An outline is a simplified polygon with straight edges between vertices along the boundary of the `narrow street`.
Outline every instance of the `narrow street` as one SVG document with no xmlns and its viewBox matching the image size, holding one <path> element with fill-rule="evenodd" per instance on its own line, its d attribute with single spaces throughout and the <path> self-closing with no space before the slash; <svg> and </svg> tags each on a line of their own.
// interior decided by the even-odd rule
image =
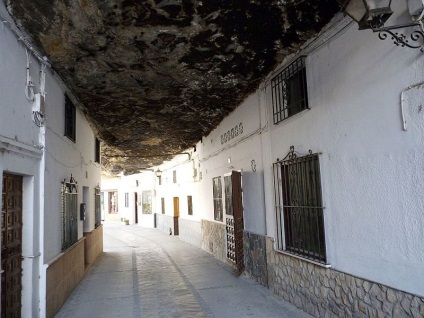
<svg viewBox="0 0 424 318">
<path fill-rule="evenodd" d="M 269 290 L 244 276 L 237 277 L 230 268 L 220 262 L 204 251 L 183 242 L 156 229 L 148 229 L 137 226 L 125 226 L 118 223 L 105 223 L 104 228 L 104 254 L 74 291 L 56 317 L 60 318 L 81 317 L 214 317 L 285 317 L 292 318 L 309 316 L 288 303 L 277 298 Z"/>
</svg>

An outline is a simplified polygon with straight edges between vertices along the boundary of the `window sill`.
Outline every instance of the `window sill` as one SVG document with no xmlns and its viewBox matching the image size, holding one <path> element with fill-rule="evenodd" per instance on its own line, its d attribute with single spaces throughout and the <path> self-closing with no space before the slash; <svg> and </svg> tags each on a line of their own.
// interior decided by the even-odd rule
<svg viewBox="0 0 424 318">
<path fill-rule="evenodd" d="M 275 250 L 275 252 L 292 257 L 306 262 L 311 263 L 318 266 L 325 268 L 330 268 L 332 267 L 331 264 L 326 264 L 320 263 L 316 261 L 294 254 L 290 253 L 286 251 L 280 250 Z"/>
</svg>

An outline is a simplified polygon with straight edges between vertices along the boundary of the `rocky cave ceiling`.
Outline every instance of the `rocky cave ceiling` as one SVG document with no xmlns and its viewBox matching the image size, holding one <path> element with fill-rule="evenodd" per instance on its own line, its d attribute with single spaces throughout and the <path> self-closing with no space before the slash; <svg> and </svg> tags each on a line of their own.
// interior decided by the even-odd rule
<svg viewBox="0 0 424 318">
<path fill-rule="evenodd" d="M 337 0 L 296 1 L 282 0 L 55 0 L 4 0 L 17 25 L 30 35 L 37 48 L 45 55 L 81 104 L 97 133 L 104 142 L 102 149 L 104 169 L 117 173 L 123 171 L 127 174 L 155 165 L 192 146 L 211 131 L 244 99 L 259 86 L 260 81 L 287 55 L 296 51 L 302 43 L 314 36 L 341 9 Z"/>
</svg>

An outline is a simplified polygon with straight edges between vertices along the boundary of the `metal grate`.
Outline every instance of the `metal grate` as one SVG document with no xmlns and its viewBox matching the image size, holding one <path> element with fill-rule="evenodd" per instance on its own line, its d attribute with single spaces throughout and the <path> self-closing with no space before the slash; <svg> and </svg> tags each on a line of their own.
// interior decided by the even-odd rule
<svg viewBox="0 0 424 318">
<path fill-rule="evenodd" d="M 277 231 L 277 240 L 278 248 L 313 260 L 322 263 L 326 264 L 326 254 L 324 228 L 323 211 L 320 178 L 319 159 L 318 154 L 314 154 L 310 151 L 308 155 L 302 156 L 298 156 L 292 145 L 289 153 L 282 161 L 278 161 L 273 165 L 274 171 L 275 202 Z"/>
<path fill-rule="evenodd" d="M 95 228 L 99 227 L 101 224 L 101 191 L 100 186 L 97 186 L 95 189 Z"/>
<path fill-rule="evenodd" d="M 305 62 L 305 58 L 303 55 L 287 67 L 271 80 L 273 113 L 273 122 L 276 124 L 301 111 L 308 108 L 307 87 Z"/>
<path fill-rule="evenodd" d="M 66 250 L 75 243 L 77 242 L 78 238 L 78 218 L 77 220 L 78 202 L 77 183 L 71 174 L 69 181 L 64 180 L 62 183 L 61 197 L 62 205 L 62 251 Z"/>
</svg>

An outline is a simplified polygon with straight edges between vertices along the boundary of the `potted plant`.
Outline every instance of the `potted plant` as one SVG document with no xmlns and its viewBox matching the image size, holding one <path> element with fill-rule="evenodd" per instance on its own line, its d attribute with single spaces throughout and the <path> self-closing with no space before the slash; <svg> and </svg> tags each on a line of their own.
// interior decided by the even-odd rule
<svg viewBox="0 0 424 318">
<path fill-rule="evenodd" d="M 124 221 L 125 225 L 129 225 L 129 220 L 124 218 Z"/>
</svg>

